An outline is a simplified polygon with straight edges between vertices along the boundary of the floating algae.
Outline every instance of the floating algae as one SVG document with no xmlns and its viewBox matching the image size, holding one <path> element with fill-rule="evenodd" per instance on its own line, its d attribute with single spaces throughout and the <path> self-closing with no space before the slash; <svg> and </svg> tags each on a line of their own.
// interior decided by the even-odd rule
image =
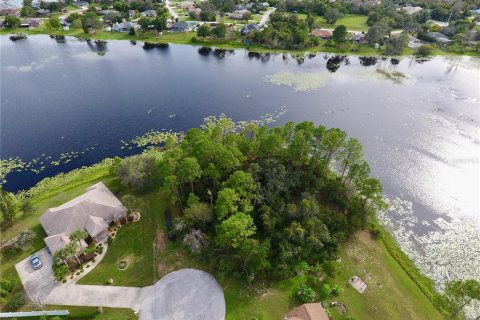
<svg viewBox="0 0 480 320">
<path fill-rule="evenodd" d="M 380 76 L 381 80 L 385 79 L 390 81 L 396 84 L 413 84 L 413 79 L 409 77 L 405 74 L 399 71 L 390 71 L 383 69 L 376 69 L 376 73 Z"/>
<path fill-rule="evenodd" d="M 269 82 L 276 85 L 283 85 L 291 87 L 296 91 L 305 92 L 315 90 L 325 85 L 327 81 L 331 76 L 328 72 L 306 73 L 296 73 L 288 71 L 283 71 L 275 74 L 264 77 L 264 81 Z"/>
</svg>

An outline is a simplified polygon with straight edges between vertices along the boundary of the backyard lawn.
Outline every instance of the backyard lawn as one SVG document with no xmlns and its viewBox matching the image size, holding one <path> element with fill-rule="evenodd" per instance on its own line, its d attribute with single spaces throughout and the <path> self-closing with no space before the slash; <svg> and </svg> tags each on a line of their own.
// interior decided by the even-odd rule
<svg viewBox="0 0 480 320">
<path fill-rule="evenodd" d="M 344 18 L 337 20 L 334 25 L 328 24 L 323 17 L 318 17 L 314 23 L 319 27 L 333 29 L 340 25 L 345 25 L 348 31 L 368 31 L 367 18 L 369 17 L 355 14 L 347 14 Z"/>
<path fill-rule="evenodd" d="M 375 241 L 371 239 L 368 232 L 360 232 L 344 246 L 340 256 L 335 278 L 329 281 L 332 284 L 339 284 L 342 293 L 337 297 L 326 301 L 326 305 L 334 300 L 345 305 L 348 313 L 358 320 L 405 320 L 439 320 L 444 319 L 426 297 L 389 254 L 381 240 Z M 287 310 L 299 304 L 292 297 L 298 285 L 305 281 L 300 277 L 278 282 L 269 288 L 258 290 L 257 294 L 250 294 L 250 298 L 238 285 L 223 285 L 227 304 L 227 319 L 253 319 L 266 320 L 281 319 Z M 368 284 L 368 290 L 362 294 L 359 293 L 348 284 L 348 279 L 356 274 Z M 328 307 L 327 310 L 335 320 L 345 319 L 335 307 Z"/>
</svg>

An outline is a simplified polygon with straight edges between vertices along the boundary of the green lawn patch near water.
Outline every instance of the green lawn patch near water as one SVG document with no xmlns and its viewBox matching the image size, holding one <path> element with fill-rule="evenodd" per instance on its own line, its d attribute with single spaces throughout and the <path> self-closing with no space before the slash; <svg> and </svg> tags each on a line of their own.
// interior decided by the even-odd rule
<svg viewBox="0 0 480 320">
<path fill-rule="evenodd" d="M 369 26 L 367 25 L 367 21 L 368 17 L 366 16 L 354 14 L 346 14 L 345 17 L 338 20 L 336 22 L 334 25 L 327 23 L 323 17 L 319 17 L 315 20 L 315 24 L 319 27 L 326 28 L 331 28 L 333 29 L 340 25 L 345 25 L 348 31 L 368 31 Z"/>
</svg>

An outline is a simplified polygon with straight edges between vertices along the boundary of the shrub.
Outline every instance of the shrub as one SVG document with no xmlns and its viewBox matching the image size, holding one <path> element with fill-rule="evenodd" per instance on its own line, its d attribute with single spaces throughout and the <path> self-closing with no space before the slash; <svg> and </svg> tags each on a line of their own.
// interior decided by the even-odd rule
<svg viewBox="0 0 480 320">
<path fill-rule="evenodd" d="M 340 294 L 340 287 L 338 285 L 334 285 L 331 289 L 331 291 L 332 295 L 337 296 Z"/>
<path fill-rule="evenodd" d="M 143 192 L 149 190 L 154 184 L 156 180 L 157 165 L 155 156 L 148 154 L 142 154 L 126 158 L 117 166 L 117 174 L 122 185 L 129 187 L 135 192 Z"/>
<path fill-rule="evenodd" d="M 26 301 L 24 294 L 19 292 L 15 294 L 7 304 L 8 308 L 13 309 L 11 310 L 16 310 L 20 308 L 25 305 Z"/>
<path fill-rule="evenodd" d="M 96 252 L 99 254 L 102 254 L 103 252 L 103 246 L 98 246 L 95 251 Z M 108 239 L 109 243 L 111 238 L 112 239 L 111 237 L 108 238 L 109 240 Z"/>
<path fill-rule="evenodd" d="M 2 297 L 6 297 L 9 293 L 8 291 L 2 288 L 0 290 L 0 296 Z"/>
<path fill-rule="evenodd" d="M 0 287 L 1 289 L 6 291 L 9 293 L 11 293 L 15 288 L 17 284 L 17 281 L 14 279 L 1 279 L 0 282 Z"/>
<path fill-rule="evenodd" d="M 299 300 L 300 302 L 304 303 L 308 303 L 313 302 L 316 296 L 316 295 L 313 289 L 307 285 L 305 284 L 301 284 L 297 289 L 296 296 Z"/>
<path fill-rule="evenodd" d="M 55 265 L 55 264 L 51 267 L 53 268 L 54 276 L 57 281 L 59 281 L 65 278 L 69 273 L 70 272 L 68 267 L 67 266 L 62 264 L 60 265 Z"/>
<path fill-rule="evenodd" d="M 35 240 L 36 235 L 33 231 L 29 230 L 23 230 L 17 235 L 11 239 L 7 242 L 7 246 L 9 247 L 12 252 L 16 252 L 22 250 L 22 251 L 30 247 L 33 242 L 34 238 Z"/>
<path fill-rule="evenodd" d="M 320 291 L 320 297 L 322 300 L 328 298 L 332 293 L 332 289 L 329 284 L 325 283 L 321 286 Z"/>
<path fill-rule="evenodd" d="M 431 45 L 425 44 L 427 45 L 423 45 L 417 49 L 417 54 L 421 56 L 426 56 L 431 55 L 432 51 L 433 51 L 433 47 Z"/>
</svg>

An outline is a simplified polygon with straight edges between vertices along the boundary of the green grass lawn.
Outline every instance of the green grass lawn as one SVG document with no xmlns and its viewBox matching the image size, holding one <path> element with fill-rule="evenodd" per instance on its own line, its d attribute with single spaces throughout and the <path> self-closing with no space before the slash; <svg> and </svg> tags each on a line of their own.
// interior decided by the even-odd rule
<svg viewBox="0 0 480 320">
<path fill-rule="evenodd" d="M 323 17 L 317 17 L 315 21 L 315 27 L 322 28 L 333 29 L 340 25 L 345 25 L 348 31 L 368 31 L 369 26 L 366 24 L 368 18 L 367 16 L 355 14 L 347 14 L 344 18 L 340 19 L 334 24 L 328 24 Z M 307 15 L 305 14 L 296 14 L 301 19 L 306 19 Z"/>
<path fill-rule="evenodd" d="M 315 24 L 319 27 L 326 28 L 334 28 L 340 25 L 345 25 L 348 31 L 368 31 L 367 18 L 369 17 L 355 14 L 347 14 L 344 18 L 340 19 L 333 25 L 327 23 L 323 17 L 319 17 L 315 20 Z"/>
<path fill-rule="evenodd" d="M 88 307 L 70 306 L 50 305 L 46 306 L 46 310 L 68 310 L 70 315 L 63 319 L 76 320 L 135 320 L 139 319 L 134 314 L 133 310 L 129 309 L 117 308 L 108 308 L 104 307 L 101 314 L 99 313 L 96 307 Z M 38 320 L 40 317 L 30 317 L 26 319 L 33 320 Z"/>
</svg>

